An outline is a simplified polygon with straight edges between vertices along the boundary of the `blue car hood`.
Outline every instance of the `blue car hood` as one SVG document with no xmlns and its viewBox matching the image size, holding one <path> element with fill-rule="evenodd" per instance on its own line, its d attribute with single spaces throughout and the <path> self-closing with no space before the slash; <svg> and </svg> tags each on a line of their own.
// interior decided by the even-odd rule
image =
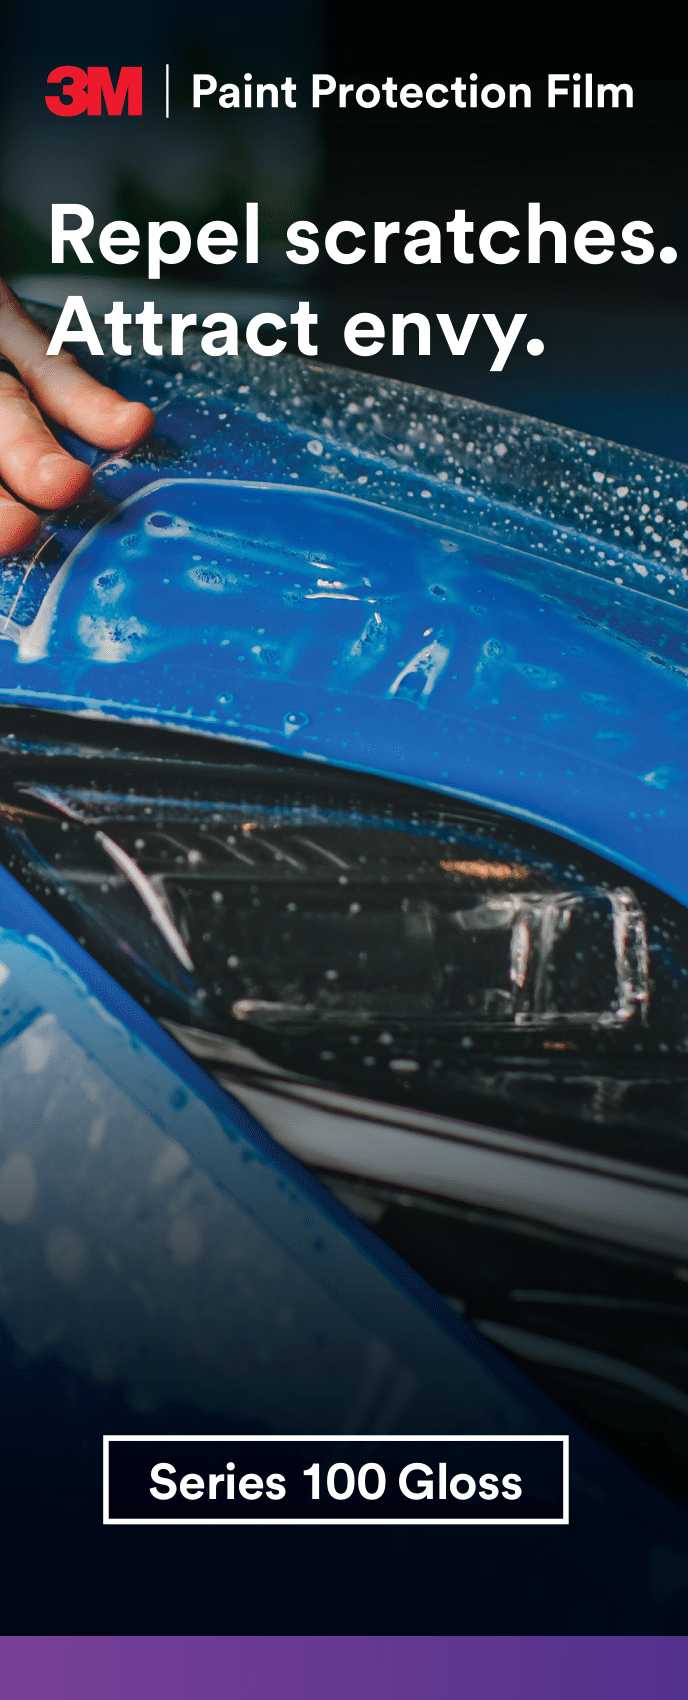
<svg viewBox="0 0 688 1700">
<path fill-rule="evenodd" d="M 0 701 L 187 730 L 411 781 L 521 815 L 593 848 L 687 902 L 688 874 L 679 848 L 688 828 L 686 733 L 688 726 L 687 468 L 557 427 L 402 384 L 285 359 L 269 361 L 245 353 L 227 370 L 197 351 L 189 361 L 91 361 L 96 374 L 159 409 L 155 435 L 130 458 L 77 450 L 94 464 L 94 489 L 78 507 L 45 522 L 41 544 L 8 562 L 3 578 Z"/>
</svg>

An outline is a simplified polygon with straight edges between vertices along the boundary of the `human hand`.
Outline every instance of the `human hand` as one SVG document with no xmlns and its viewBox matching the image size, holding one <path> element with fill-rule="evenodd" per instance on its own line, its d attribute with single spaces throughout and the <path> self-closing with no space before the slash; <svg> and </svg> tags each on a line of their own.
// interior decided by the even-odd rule
<svg viewBox="0 0 688 1700">
<path fill-rule="evenodd" d="M 26 546 L 38 532 L 41 518 L 24 503 L 47 509 L 65 507 L 83 494 L 93 478 L 90 469 L 60 446 L 41 416 L 43 412 L 58 424 L 101 449 L 123 450 L 142 440 L 151 429 L 156 415 L 144 404 L 124 400 L 117 392 L 104 386 L 81 369 L 73 355 L 62 351 L 54 357 L 45 356 L 50 337 L 32 321 L 6 284 L 0 278 L 0 358 L 12 363 L 22 380 L 0 370 L 0 478 L 8 488 L 0 484 L 0 556 Z"/>
</svg>

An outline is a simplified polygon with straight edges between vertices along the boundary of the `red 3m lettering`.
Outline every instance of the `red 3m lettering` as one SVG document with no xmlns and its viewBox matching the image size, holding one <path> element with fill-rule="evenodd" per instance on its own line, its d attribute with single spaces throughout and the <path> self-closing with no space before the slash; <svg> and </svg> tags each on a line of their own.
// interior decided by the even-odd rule
<svg viewBox="0 0 688 1700">
<path fill-rule="evenodd" d="M 108 67 L 88 67 L 88 115 L 101 115 L 103 100 L 108 115 L 122 115 L 124 103 L 128 96 L 128 116 L 142 115 L 142 67 L 121 67 L 116 89 L 113 85 Z"/>
<path fill-rule="evenodd" d="M 89 66 L 87 72 L 78 67 L 66 65 L 55 68 L 48 76 L 48 83 L 63 83 L 62 94 L 45 96 L 49 110 L 59 116 L 77 116 L 86 112 L 89 116 L 100 116 L 104 105 L 108 116 L 122 116 L 126 100 L 129 116 L 140 116 L 142 112 L 142 67 L 121 67 L 117 83 L 114 87 L 108 66 Z"/>
<path fill-rule="evenodd" d="M 62 96 L 52 95 L 46 96 L 46 104 L 50 111 L 59 116 L 75 116 L 86 112 L 88 99 L 87 84 L 87 75 L 81 68 L 68 65 L 63 65 L 52 70 L 47 79 L 48 83 L 65 83 Z"/>
</svg>

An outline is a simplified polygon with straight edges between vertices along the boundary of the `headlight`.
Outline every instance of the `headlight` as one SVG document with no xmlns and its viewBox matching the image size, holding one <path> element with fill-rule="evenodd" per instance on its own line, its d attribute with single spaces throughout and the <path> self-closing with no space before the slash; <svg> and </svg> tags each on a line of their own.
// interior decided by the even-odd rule
<svg viewBox="0 0 688 1700">
<path fill-rule="evenodd" d="M 132 730 L 89 728 L 85 745 L 74 745 L 74 726 L 35 716 L 35 733 L 8 742 L 0 795 L 1 855 L 9 868 L 74 935 L 274 1132 L 488 1333 L 602 1432 L 611 1433 L 619 1407 L 621 1444 L 642 1467 L 661 1474 L 652 1437 L 680 1447 L 688 1410 L 683 1380 L 688 1234 L 685 1129 L 688 1086 L 688 924 L 682 908 L 600 859 L 528 824 L 429 792 L 234 746 L 184 739 Z"/>
<path fill-rule="evenodd" d="M 55 751 L 46 770 L 45 754 L 17 753 L 0 798 L 6 864 L 156 1013 L 255 1044 L 258 1051 L 328 1080 L 359 1078 L 385 1096 L 387 1076 L 420 1076 L 413 1088 L 428 1104 L 454 1090 L 444 1076 L 472 1072 L 479 1057 L 554 1066 L 559 1052 L 569 1068 L 590 1057 L 656 1055 L 659 1031 L 666 1038 L 667 985 L 650 994 L 646 913 L 625 875 L 549 835 L 494 813 L 409 788 L 259 754 L 170 761 L 139 739 L 135 760 L 122 751 L 86 756 Z"/>
</svg>

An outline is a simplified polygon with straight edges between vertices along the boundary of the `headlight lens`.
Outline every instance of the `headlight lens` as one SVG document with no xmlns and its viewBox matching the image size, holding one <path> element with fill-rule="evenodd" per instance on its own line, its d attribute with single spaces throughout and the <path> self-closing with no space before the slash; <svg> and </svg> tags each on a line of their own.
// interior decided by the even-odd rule
<svg viewBox="0 0 688 1700">
<path fill-rule="evenodd" d="M 0 787 L 1 852 L 8 868 L 159 1018 L 236 1042 L 274 1066 L 367 1095 L 521 1127 L 551 1116 L 588 1126 L 595 1145 L 625 1123 L 657 1162 L 662 1140 L 682 1136 L 688 1061 L 688 927 L 680 906 L 631 884 L 626 874 L 545 832 L 489 811 L 399 785 L 262 754 L 196 744 L 171 758 L 169 738 L 136 735 L 133 749 L 17 749 Z"/>
</svg>

